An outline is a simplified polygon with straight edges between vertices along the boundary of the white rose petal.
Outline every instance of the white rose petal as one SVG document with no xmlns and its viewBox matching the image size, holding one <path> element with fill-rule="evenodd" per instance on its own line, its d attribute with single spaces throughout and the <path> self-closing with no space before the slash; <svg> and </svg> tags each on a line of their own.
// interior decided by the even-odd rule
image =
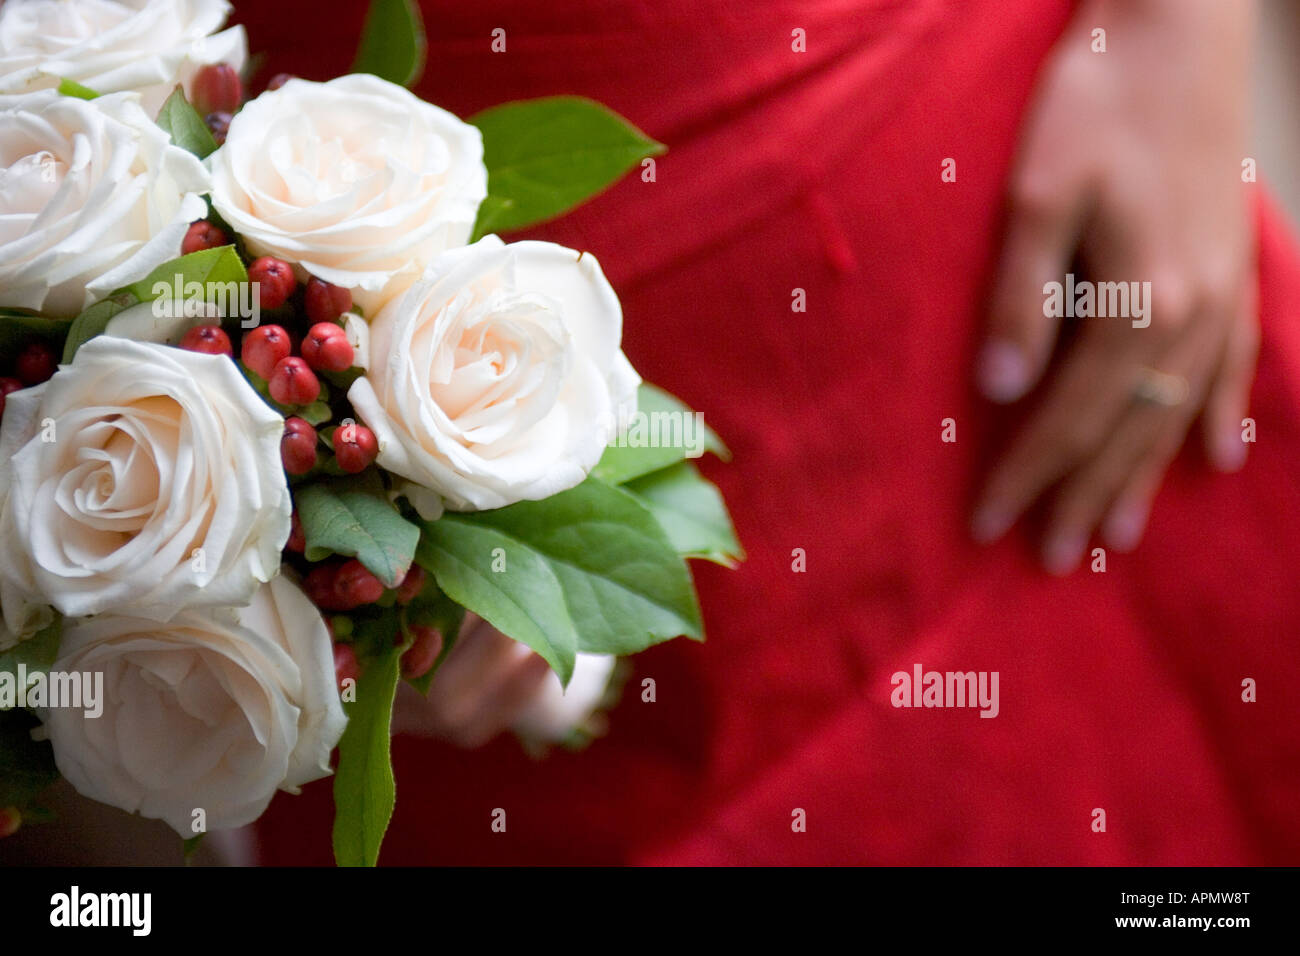
<svg viewBox="0 0 1300 956">
<path fill-rule="evenodd" d="M 224 146 L 211 156 L 214 207 L 257 255 L 274 255 L 297 265 L 298 271 L 347 288 L 368 317 L 441 251 L 466 243 L 488 184 L 480 131 L 396 85 L 367 74 L 353 74 L 323 84 L 294 79 L 248 103 L 232 120 Z"/>
<path fill-rule="evenodd" d="M 59 771 L 83 796 L 166 822 L 183 836 L 192 836 L 193 810 L 202 808 L 210 831 L 239 827 L 259 818 L 277 789 L 296 792 L 301 785 L 329 774 L 329 756 L 346 723 L 336 688 L 331 639 L 323 619 L 297 585 L 280 576 L 257 590 L 249 606 L 217 614 L 187 611 L 164 624 L 127 614 L 111 613 L 66 624 L 55 671 L 104 674 L 104 712 L 96 718 L 75 707 L 46 710 L 45 725 Z"/>
<path fill-rule="evenodd" d="M 281 550 L 289 535 L 291 500 L 278 449 L 284 422 L 246 382 L 230 359 L 101 335 L 82 346 L 73 360 L 42 385 L 9 394 L 0 432 L 0 538 L 9 550 L 0 567 L 0 596 L 11 590 L 74 617 L 127 607 L 139 615 L 165 619 L 189 606 L 217 607 L 247 603 L 259 585 L 279 572 Z"/>
<path fill-rule="evenodd" d="M 188 224 L 206 213 L 202 195 L 209 186 L 207 171 L 194 155 L 172 145 L 168 137 L 142 110 L 134 94 L 115 94 L 87 101 L 47 91 L 18 96 L 0 96 L 0 306 L 30 309 L 60 317 L 72 316 L 113 290 L 141 278 L 179 253 Z"/>
<path fill-rule="evenodd" d="M 190 329 L 201 325 L 221 323 L 222 311 L 216 304 L 200 299 L 178 299 L 163 297 L 156 300 L 142 302 L 124 309 L 111 318 L 104 329 L 103 334 L 132 340 L 177 346 Z"/>
<path fill-rule="evenodd" d="M 491 235 L 470 246 L 446 252 L 432 263 L 423 277 L 371 319 L 367 372 L 350 387 L 348 399 L 379 440 L 379 465 L 440 495 L 452 510 L 492 509 L 523 500 L 540 500 L 579 484 L 596 464 L 620 420 L 635 411 L 638 377 L 621 351 L 622 308 L 594 257 L 550 243 L 524 242 L 507 245 Z"/>
<path fill-rule="evenodd" d="M 149 117 L 154 117 L 177 84 L 189 91 L 194 76 L 203 65 L 226 63 L 239 72 L 247 59 L 247 42 L 242 26 L 217 33 L 232 9 L 227 0 L 6 0 L 0 8 L 0 93 L 20 93 L 56 87 L 64 77 L 100 93 L 137 92 Z"/>
</svg>

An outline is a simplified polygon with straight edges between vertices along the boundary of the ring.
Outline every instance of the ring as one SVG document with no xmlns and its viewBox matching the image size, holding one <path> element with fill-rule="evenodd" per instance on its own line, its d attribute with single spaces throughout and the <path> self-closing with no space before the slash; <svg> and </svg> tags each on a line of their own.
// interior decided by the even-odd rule
<svg viewBox="0 0 1300 956">
<path fill-rule="evenodd" d="M 1180 375 L 1164 372 L 1144 366 L 1133 389 L 1134 398 L 1138 401 L 1170 408 L 1179 406 L 1187 400 L 1189 393 L 1189 385 L 1186 379 Z"/>
</svg>

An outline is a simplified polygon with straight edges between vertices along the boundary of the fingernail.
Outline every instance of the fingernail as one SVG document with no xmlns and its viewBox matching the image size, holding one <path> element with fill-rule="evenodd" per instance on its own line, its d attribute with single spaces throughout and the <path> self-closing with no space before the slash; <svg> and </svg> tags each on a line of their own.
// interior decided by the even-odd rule
<svg viewBox="0 0 1300 956">
<path fill-rule="evenodd" d="M 1116 507 L 1107 518 L 1103 530 L 1103 535 L 1112 548 L 1121 552 L 1130 552 L 1136 548 L 1142 537 L 1148 520 L 1149 508 L 1145 502 L 1129 502 Z"/>
<path fill-rule="evenodd" d="M 1010 403 L 1022 397 L 1029 387 L 1029 367 L 1023 352 L 1018 346 L 1005 342 L 993 341 L 985 344 L 977 362 L 977 379 L 981 392 L 990 400 L 999 403 Z"/>
<path fill-rule="evenodd" d="M 971 523 L 971 533 L 974 540 L 981 544 L 989 544 L 1001 538 L 1009 529 L 1014 522 L 1014 516 L 995 506 L 982 506 L 976 510 Z"/>
<path fill-rule="evenodd" d="M 1244 465 L 1247 453 L 1246 443 L 1242 439 L 1240 433 L 1235 427 L 1218 433 L 1214 446 L 1216 464 L 1220 470 L 1227 472 L 1234 472 L 1240 469 Z"/>
<path fill-rule="evenodd" d="M 1062 532 L 1049 538 L 1044 548 L 1043 555 L 1044 565 L 1049 572 L 1058 576 L 1065 576 L 1072 572 L 1080 563 L 1087 543 L 1087 536 L 1076 532 Z"/>
</svg>

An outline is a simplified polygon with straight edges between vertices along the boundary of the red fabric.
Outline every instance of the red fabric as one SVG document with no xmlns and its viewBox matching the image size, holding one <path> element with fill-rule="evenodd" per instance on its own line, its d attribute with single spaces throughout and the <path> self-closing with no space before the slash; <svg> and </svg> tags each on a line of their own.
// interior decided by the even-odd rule
<svg viewBox="0 0 1300 956">
<path fill-rule="evenodd" d="M 625 303 L 625 349 L 641 373 L 703 411 L 736 453 L 732 465 L 704 464 L 730 501 L 749 560 L 739 571 L 697 567 L 709 641 L 672 643 L 644 653 L 608 736 L 583 753 L 530 760 L 508 739 L 472 753 L 405 738 L 395 743 L 398 804 L 382 862 L 1295 864 L 1300 853 L 1300 708 L 1297 469 L 1300 459 L 1300 339 L 1290 305 L 1300 298 L 1300 257 L 1280 218 L 1263 205 L 1260 220 L 1264 345 L 1252 403 L 1260 438 L 1242 475 L 1214 477 L 1191 447 L 1168 476 L 1140 551 L 1058 581 L 1038 570 L 1025 529 L 988 551 L 969 544 L 965 531 L 974 486 L 1010 423 L 976 398 L 969 380 L 986 286 L 998 246 L 1000 195 L 1036 69 L 1071 12 L 1065 0 L 825 0 L 734 4 L 730 0 L 544 4 L 481 0 L 473 4 L 424 3 L 430 62 L 418 92 L 461 115 L 509 99 L 563 92 L 589 95 L 612 106 L 670 147 L 650 184 L 635 176 L 537 235 L 596 253 Z M 348 67 L 364 4 L 322 15 L 313 0 L 236 5 L 267 67 L 324 79 Z M 1001 714 L 993 720 L 969 710 L 893 709 L 889 676 L 920 661 L 927 669 L 1000 671 Z M 259 828 L 268 862 L 329 862 L 330 783 L 276 801 Z M 642 703 L 635 689 L 643 676 L 657 680 L 657 703 Z M 957 419 L 958 442 L 939 441 L 943 418 Z M 507 30 L 507 53 L 490 52 L 492 28 Z M 957 159 L 958 182 L 940 182 L 943 158 Z M 1259 682 L 1258 703 L 1240 700 L 1244 677 Z M 792 809 L 807 811 L 807 833 L 791 832 Z M 807 313 L 790 311 L 793 289 L 806 289 Z M 1092 809 L 1106 809 L 1107 832 L 1091 832 Z M 507 833 L 489 829 L 496 807 L 507 809 Z M 807 573 L 792 572 L 793 548 L 806 549 Z M 791 51 L 793 29 L 806 30 L 807 53 Z"/>
</svg>

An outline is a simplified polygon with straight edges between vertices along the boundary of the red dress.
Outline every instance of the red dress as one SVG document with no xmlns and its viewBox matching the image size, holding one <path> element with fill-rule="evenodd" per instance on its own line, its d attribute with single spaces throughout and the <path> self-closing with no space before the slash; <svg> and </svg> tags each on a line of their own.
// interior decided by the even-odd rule
<svg viewBox="0 0 1300 956">
<path fill-rule="evenodd" d="M 625 350 L 642 374 L 702 410 L 736 453 L 731 465 L 704 464 L 726 494 L 750 558 L 739 571 L 697 566 L 708 641 L 664 644 L 636 658 L 636 678 L 655 677 L 658 701 L 643 704 L 632 683 L 604 738 L 582 753 L 531 760 L 508 738 L 473 753 L 412 738 L 395 741 L 398 800 L 383 863 L 839 863 L 1295 864 L 1300 856 L 1300 654 L 1300 509 L 1300 342 L 1292 307 L 1300 297 L 1300 258 L 1289 232 L 1265 202 L 1259 220 L 1264 345 L 1251 406 L 1260 436 L 1241 475 L 1214 476 L 1190 447 L 1167 478 L 1141 549 L 1060 581 L 1037 569 L 1031 536 L 1022 528 L 991 550 L 970 544 L 966 531 L 973 490 L 1010 422 L 975 396 L 970 371 L 1000 233 L 1000 199 L 1033 76 L 1072 10 L 1066 0 L 832 0 L 738 3 L 731 0 L 545 4 L 425 2 L 430 61 L 418 93 L 463 116 L 503 100 L 563 92 L 586 94 L 615 108 L 669 147 L 651 183 L 633 175 L 603 197 L 532 234 L 596 253 L 625 304 Z M 269 54 L 266 69 L 325 79 L 349 66 L 364 4 L 321 17 L 313 0 L 237 5 L 254 50 Z M 981 720 L 974 710 L 892 708 L 890 675 L 919 663 L 927 669 L 1000 672 L 1000 716 Z M 259 828 L 268 863 L 329 862 L 330 782 L 276 800 Z M 957 419 L 958 442 L 940 442 L 940 421 Z M 956 158 L 958 182 L 941 182 L 941 162 Z M 507 833 L 491 831 L 493 809 L 507 809 Z M 1242 702 L 1242 679 L 1258 682 L 1258 702 Z M 507 52 L 491 52 L 493 28 L 506 29 Z M 1106 810 L 1106 832 L 1092 832 L 1093 809 Z M 791 311 L 794 289 L 806 291 L 807 312 Z M 791 570 L 794 548 L 806 551 L 806 573 Z M 806 833 L 791 830 L 794 809 L 806 811 Z M 793 30 L 804 30 L 806 53 L 792 50 Z"/>
</svg>

